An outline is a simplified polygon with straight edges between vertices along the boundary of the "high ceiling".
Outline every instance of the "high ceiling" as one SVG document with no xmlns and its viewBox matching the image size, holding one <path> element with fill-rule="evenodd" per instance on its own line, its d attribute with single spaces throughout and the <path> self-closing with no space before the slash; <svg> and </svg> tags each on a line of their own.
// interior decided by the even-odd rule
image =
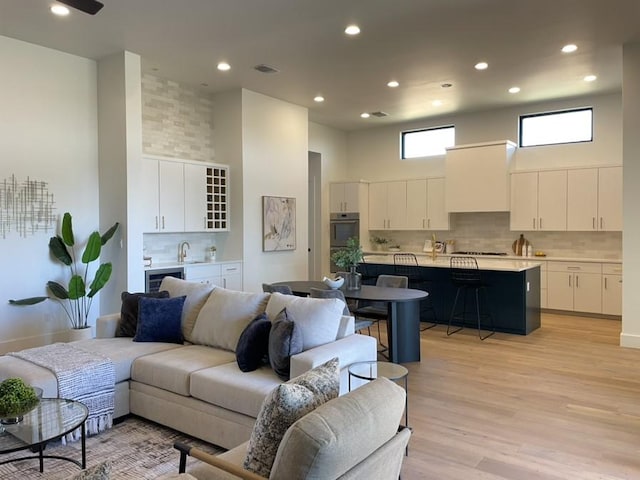
<svg viewBox="0 0 640 480">
<path fill-rule="evenodd" d="M 312 121 L 348 130 L 424 118 L 546 100 L 621 91 L 623 43 L 640 41 L 640 0 L 182 0 L 100 0 L 106 5 L 95 17 L 74 10 L 65 18 L 54 17 L 49 11 L 51 0 L 0 0 L 0 34 L 96 60 L 124 49 L 141 55 L 144 71 L 201 88 L 212 93 L 242 87 L 307 107 Z M 360 26 L 361 34 L 353 38 L 344 34 L 345 27 L 353 22 Z M 263 63 L 278 69 L 280 73 L 262 74 L 252 68 Z M 386 111 L 388 117 L 360 119 L 361 112 Z M 574 42 L 579 49 L 573 54 L 561 54 L 562 45 Z M 227 72 L 217 71 L 216 64 L 224 59 L 233 67 Z M 473 68 L 478 61 L 487 61 L 490 68 L 480 72 Z M 582 79 L 589 74 L 597 75 L 597 81 L 587 83 Z M 312 100 L 318 93 L 326 98 L 320 105 Z M 391 89 L 385 84 L 396 79 L 401 86 Z M 516 85 L 522 90 L 512 95 L 507 90 Z"/>
</svg>

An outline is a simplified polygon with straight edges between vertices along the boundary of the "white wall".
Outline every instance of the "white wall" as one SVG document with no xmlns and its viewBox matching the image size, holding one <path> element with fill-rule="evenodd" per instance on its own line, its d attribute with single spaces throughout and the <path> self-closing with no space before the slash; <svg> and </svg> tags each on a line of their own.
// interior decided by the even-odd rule
<svg viewBox="0 0 640 480">
<path fill-rule="evenodd" d="M 352 132 L 348 135 L 348 152 L 349 160 L 347 178 L 379 181 L 444 175 L 444 156 L 426 159 L 400 160 L 400 131 L 454 124 L 456 128 L 456 144 L 460 145 L 507 139 L 517 142 L 518 115 L 586 106 L 594 106 L 594 141 L 590 143 L 527 148 L 517 150 L 513 170 L 520 170 L 544 168 L 569 167 L 579 165 L 609 165 L 622 163 L 622 102 L 619 93 L 601 96 L 553 102 L 432 119 Z"/>
<path fill-rule="evenodd" d="M 89 233 L 99 227 L 98 196 L 98 158 L 96 64 L 92 61 L 5 37 L 0 36 L 0 62 L 2 69 L 0 76 L 0 156 L 2 167 L 1 180 L 14 174 L 23 182 L 27 177 L 47 182 L 49 191 L 54 194 L 56 213 L 72 212 L 76 237 L 84 242 Z M 68 271 L 52 261 L 48 252 L 48 240 L 55 232 L 41 232 L 22 238 L 12 230 L 5 238 L 0 238 L 0 263 L 4 271 L 0 278 L 0 289 L 5 297 L 0 302 L 0 353 L 62 339 L 58 333 L 68 329 L 69 324 L 60 307 L 52 302 L 29 307 L 12 307 L 7 304 L 8 299 L 44 295 L 46 281 L 51 280 L 68 281 Z M 98 300 L 94 305 L 94 313 L 98 310 Z"/>
<path fill-rule="evenodd" d="M 322 273 L 317 278 L 329 275 L 329 219 L 330 215 L 329 194 L 329 184 L 334 181 L 357 180 L 356 178 L 348 178 L 347 169 L 347 133 L 330 127 L 311 122 L 309 122 L 309 150 L 321 154 L 321 194 L 322 198 L 320 223 L 321 227 L 321 245 L 316 246 L 321 253 L 321 263 Z"/>
<path fill-rule="evenodd" d="M 623 99 L 624 103 L 623 132 L 624 177 L 623 182 L 624 214 L 623 251 L 623 315 L 621 339 L 621 345 L 631 347 L 640 348 L 640 303 L 637 293 L 640 289 L 640 252 L 638 248 L 640 244 L 640 222 L 638 218 L 638 205 L 640 205 L 640 150 L 640 92 L 637 87 L 640 83 L 640 43 L 623 46 Z"/>
<path fill-rule="evenodd" d="M 308 198 L 307 193 L 308 169 L 308 110 L 304 108 L 247 90 L 242 90 L 242 164 L 243 197 L 242 201 L 243 223 L 244 289 L 248 291 L 261 291 L 261 283 L 283 280 L 307 279 Z M 296 198 L 296 249 L 292 251 L 262 252 L 262 199 L 263 195 L 291 197 Z"/>
</svg>

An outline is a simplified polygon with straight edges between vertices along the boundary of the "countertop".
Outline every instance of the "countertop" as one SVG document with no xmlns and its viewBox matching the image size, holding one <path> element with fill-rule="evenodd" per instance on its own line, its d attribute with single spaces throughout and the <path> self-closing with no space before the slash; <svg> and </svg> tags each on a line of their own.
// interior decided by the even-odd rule
<svg viewBox="0 0 640 480">
<path fill-rule="evenodd" d="M 598 263 L 615 263 L 622 264 L 622 258 L 590 257 L 567 257 L 563 256 L 525 257 L 513 255 L 500 256 L 476 256 L 477 259 L 488 259 L 498 261 L 504 261 L 508 260 L 540 262 L 545 261 L 558 261 L 575 262 Z M 411 251 L 403 251 L 398 252 L 384 251 L 364 251 L 365 256 L 388 256 L 390 259 L 390 263 L 393 263 L 393 254 L 398 253 L 414 253 L 420 262 L 423 257 L 431 258 L 431 253 Z M 448 259 L 454 255 L 446 253 L 437 253 L 437 259 L 444 258 Z"/>
<path fill-rule="evenodd" d="M 538 267 L 542 264 L 534 258 L 523 260 L 522 257 L 510 258 L 500 257 L 500 260 L 493 257 L 476 257 L 479 269 L 484 270 L 503 271 L 520 272 Z M 450 268 L 450 255 L 439 255 L 434 262 L 431 257 L 425 254 L 421 255 L 416 254 L 418 261 L 418 266 L 425 267 L 446 268 Z M 393 265 L 393 255 L 380 252 L 374 254 L 365 254 L 365 261 L 368 263 L 389 264 Z"/>
<path fill-rule="evenodd" d="M 201 266 L 222 265 L 241 262 L 241 260 L 230 260 L 226 261 L 216 261 L 212 262 L 204 261 L 185 261 L 184 263 L 172 262 L 166 262 L 154 263 L 150 266 L 145 266 L 143 270 L 147 271 L 163 269 L 172 268 L 197 267 Z"/>
</svg>

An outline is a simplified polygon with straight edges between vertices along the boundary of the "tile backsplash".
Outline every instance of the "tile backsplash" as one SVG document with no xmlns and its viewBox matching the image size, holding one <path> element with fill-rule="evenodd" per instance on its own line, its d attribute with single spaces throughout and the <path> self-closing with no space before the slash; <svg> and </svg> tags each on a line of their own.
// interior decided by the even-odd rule
<svg viewBox="0 0 640 480">
<path fill-rule="evenodd" d="M 186 261 L 205 261 L 208 248 L 212 246 L 216 246 L 216 260 L 221 261 L 225 259 L 223 242 L 217 242 L 217 235 L 223 235 L 225 234 L 209 233 L 150 233 L 143 236 L 144 256 L 151 256 L 154 265 L 165 263 L 175 263 L 178 259 L 178 248 L 181 242 L 186 241 L 190 243 L 190 247 L 187 251 Z"/>
<path fill-rule="evenodd" d="M 389 239 L 406 251 L 422 251 L 424 241 L 431 238 L 431 234 L 435 232 L 437 241 L 455 240 L 456 250 L 465 251 L 484 251 L 512 253 L 512 244 L 522 233 L 532 245 L 535 251 L 542 250 L 549 256 L 620 259 L 622 255 L 622 232 L 520 232 L 509 230 L 509 212 L 488 212 L 486 213 L 461 213 L 451 214 L 449 231 L 422 232 L 412 231 L 373 231 L 369 233 Z"/>
</svg>

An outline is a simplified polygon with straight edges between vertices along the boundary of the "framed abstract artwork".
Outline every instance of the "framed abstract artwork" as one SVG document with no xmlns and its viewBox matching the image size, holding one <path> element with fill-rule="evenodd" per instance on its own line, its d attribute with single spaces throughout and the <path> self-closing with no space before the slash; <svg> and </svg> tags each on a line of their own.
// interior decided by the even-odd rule
<svg viewBox="0 0 640 480">
<path fill-rule="evenodd" d="M 262 247 L 264 252 L 295 250 L 296 246 L 296 199 L 288 197 L 262 196 L 263 217 L 262 215 L 263 228 Z"/>
</svg>

